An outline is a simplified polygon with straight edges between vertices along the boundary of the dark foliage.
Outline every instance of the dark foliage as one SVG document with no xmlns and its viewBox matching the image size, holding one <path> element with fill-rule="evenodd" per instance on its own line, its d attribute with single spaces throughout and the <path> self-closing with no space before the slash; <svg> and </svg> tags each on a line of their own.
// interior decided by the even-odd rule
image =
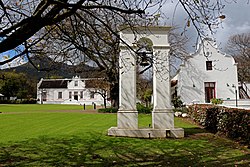
<svg viewBox="0 0 250 167">
<path fill-rule="evenodd" d="M 148 114 L 151 113 L 152 109 L 151 107 L 147 107 L 140 103 L 136 103 L 138 104 L 136 105 L 138 113 Z"/>
<path fill-rule="evenodd" d="M 0 104 L 36 104 L 37 102 L 37 100 L 33 99 L 25 99 L 23 100 L 0 100 Z"/>
<path fill-rule="evenodd" d="M 175 108 L 178 108 L 183 107 L 183 103 L 179 96 L 175 97 L 172 99 L 172 102 Z"/>
<path fill-rule="evenodd" d="M 136 105 L 138 113 L 147 114 L 151 113 L 152 109 L 151 107 L 147 107 L 140 103 L 136 103 L 138 104 Z M 98 112 L 103 113 L 117 113 L 118 109 L 116 108 L 100 108 L 102 109 L 98 109 Z"/>
<path fill-rule="evenodd" d="M 205 105 L 207 106 L 201 105 L 194 105 L 190 107 L 189 108 L 189 115 L 197 122 L 202 125 L 208 130 L 214 133 L 221 133 L 232 139 L 239 141 L 248 145 L 250 145 L 250 111 L 241 109 L 231 108 L 220 107 L 212 105 Z"/>
<path fill-rule="evenodd" d="M 208 108 L 206 111 L 205 124 L 206 129 L 207 129 L 212 132 L 215 133 L 218 131 L 217 129 L 219 118 L 220 120 L 219 115 L 219 109 L 216 107 L 212 108 Z"/>
<path fill-rule="evenodd" d="M 104 113 L 117 113 L 118 109 L 116 108 L 102 108 L 97 110 L 99 111 L 97 112 Z"/>
</svg>

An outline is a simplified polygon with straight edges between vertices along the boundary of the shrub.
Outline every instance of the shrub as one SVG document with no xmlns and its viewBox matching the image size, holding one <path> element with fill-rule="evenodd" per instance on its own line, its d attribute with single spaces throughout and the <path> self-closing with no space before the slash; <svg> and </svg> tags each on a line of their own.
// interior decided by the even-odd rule
<svg viewBox="0 0 250 167">
<path fill-rule="evenodd" d="M 33 99 L 25 99 L 23 100 L 0 100 L 0 104 L 36 104 L 37 102 L 37 100 Z"/>
<path fill-rule="evenodd" d="M 250 143 L 250 112 L 245 110 L 230 109 L 223 112 L 222 113 L 220 121 L 218 125 L 218 131 L 223 133 L 230 138 L 238 140 L 245 140 L 249 145 Z"/>
<path fill-rule="evenodd" d="M 222 101 L 224 100 L 220 99 L 213 98 L 212 100 L 211 98 L 211 103 L 216 105 L 217 104 L 222 104 L 224 102 Z"/>
<path fill-rule="evenodd" d="M 117 113 L 118 109 L 116 108 L 101 108 L 97 110 L 99 111 L 97 112 L 104 113 Z"/>
<path fill-rule="evenodd" d="M 182 101 L 181 100 L 179 96 L 175 97 L 172 99 L 172 102 L 175 108 L 179 108 L 184 106 Z"/>
<path fill-rule="evenodd" d="M 137 103 L 137 105 L 136 105 L 138 113 L 142 113 L 147 114 L 151 113 L 152 108 L 144 106 L 143 104 Z M 98 108 L 98 112 L 103 113 L 117 113 L 118 109 L 116 108 L 100 108 L 99 110 Z"/>
<path fill-rule="evenodd" d="M 188 111 L 189 110 L 185 107 L 181 107 L 183 108 L 175 108 L 174 107 L 173 112 L 178 112 L 187 113 Z"/>
<path fill-rule="evenodd" d="M 147 107 L 140 103 L 136 103 L 138 104 L 136 105 L 138 113 L 148 114 L 151 113 L 152 109 L 152 107 Z"/>
<path fill-rule="evenodd" d="M 213 107 L 215 108 L 208 108 L 206 111 L 206 115 L 204 125 L 206 128 L 208 130 L 214 133 L 218 132 L 217 131 L 218 122 L 219 118 L 219 108 L 217 107 Z"/>
<path fill-rule="evenodd" d="M 215 107 L 212 105 L 208 105 L 204 106 L 200 105 L 194 105 L 190 107 L 189 108 L 189 114 L 193 120 L 197 122 L 202 125 L 208 130 L 215 133 L 218 132 L 226 135 L 227 137 L 240 141 L 249 145 L 250 143 L 250 111 L 241 109 L 237 109 L 221 107 Z"/>
<path fill-rule="evenodd" d="M 196 122 L 203 126 L 205 126 L 206 114 L 206 109 L 207 105 L 192 105 L 194 106 L 189 106 L 188 109 L 188 115 Z"/>
<path fill-rule="evenodd" d="M 18 102 L 21 104 L 36 104 L 37 102 L 37 100 L 33 99 L 25 99 Z"/>
</svg>

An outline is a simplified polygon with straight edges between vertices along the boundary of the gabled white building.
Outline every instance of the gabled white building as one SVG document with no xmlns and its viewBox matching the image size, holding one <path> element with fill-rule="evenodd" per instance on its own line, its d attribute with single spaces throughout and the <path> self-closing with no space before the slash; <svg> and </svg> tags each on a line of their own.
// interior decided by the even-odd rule
<svg viewBox="0 0 250 167">
<path fill-rule="evenodd" d="M 180 66 L 180 70 L 178 76 L 178 85 L 177 94 L 180 96 L 181 100 L 187 104 L 196 103 L 210 103 L 210 100 L 213 98 L 221 99 L 225 101 L 228 100 L 234 101 L 239 98 L 238 92 L 238 85 L 237 64 L 232 56 L 221 53 L 216 47 L 215 43 L 209 39 L 206 39 L 203 43 L 204 45 L 200 44 L 197 51 L 193 54 L 189 56 L 185 62 Z"/>
<path fill-rule="evenodd" d="M 71 79 L 44 79 L 42 78 L 37 85 L 37 95 L 38 103 L 43 104 L 82 104 L 91 105 L 95 103 L 97 105 L 103 105 L 104 101 L 103 97 L 99 94 L 94 92 L 102 91 L 94 87 L 95 86 L 91 83 L 96 79 L 80 79 L 82 78 L 76 76 Z"/>
</svg>

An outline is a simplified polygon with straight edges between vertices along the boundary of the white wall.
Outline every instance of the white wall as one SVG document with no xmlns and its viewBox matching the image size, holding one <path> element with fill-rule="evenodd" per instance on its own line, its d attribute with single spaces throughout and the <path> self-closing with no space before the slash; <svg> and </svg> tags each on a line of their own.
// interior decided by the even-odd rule
<svg viewBox="0 0 250 167">
<path fill-rule="evenodd" d="M 204 41 L 205 47 L 200 46 L 200 47 L 196 53 L 190 56 L 190 57 L 180 68 L 180 72 L 178 78 L 178 95 L 180 95 L 182 101 L 188 104 L 195 102 L 196 103 L 205 103 L 205 91 L 204 82 L 215 82 L 215 87 L 216 91 L 215 93 L 216 98 L 225 99 L 223 100 L 230 99 L 235 99 L 236 97 L 235 92 L 235 88 L 232 87 L 232 85 L 235 85 L 238 92 L 237 66 L 232 56 L 222 54 L 217 50 L 215 45 L 211 46 L 208 42 Z M 206 60 L 212 61 L 213 65 L 213 69 L 206 71 Z M 204 56 L 204 52 L 207 56 L 207 52 L 209 53 L 207 57 Z M 239 98 L 238 93 L 236 98 Z"/>
</svg>

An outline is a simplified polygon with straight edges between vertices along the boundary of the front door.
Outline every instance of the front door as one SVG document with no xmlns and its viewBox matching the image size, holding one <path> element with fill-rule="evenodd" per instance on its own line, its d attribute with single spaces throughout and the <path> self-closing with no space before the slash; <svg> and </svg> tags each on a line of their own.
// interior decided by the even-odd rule
<svg viewBox="0 0 250 167">
<path fill-rule="evenodd" d="M 74 100 L 77 100 L 78 102 L 78 92 L 74 92 Z"/>
<path fill-rule="evenodd" d="M 215 95 L 215 82 L 206 82 L 204 83 L 205 87 L 205 101 L 206 103 L 210 103 L 211 99 L 216 98 Z"/>
<path fill-rule="evenodd" d="M 78 95 L 74 95 L 74 100 L 77 100 L 78 102 Z"/>
</svg>

